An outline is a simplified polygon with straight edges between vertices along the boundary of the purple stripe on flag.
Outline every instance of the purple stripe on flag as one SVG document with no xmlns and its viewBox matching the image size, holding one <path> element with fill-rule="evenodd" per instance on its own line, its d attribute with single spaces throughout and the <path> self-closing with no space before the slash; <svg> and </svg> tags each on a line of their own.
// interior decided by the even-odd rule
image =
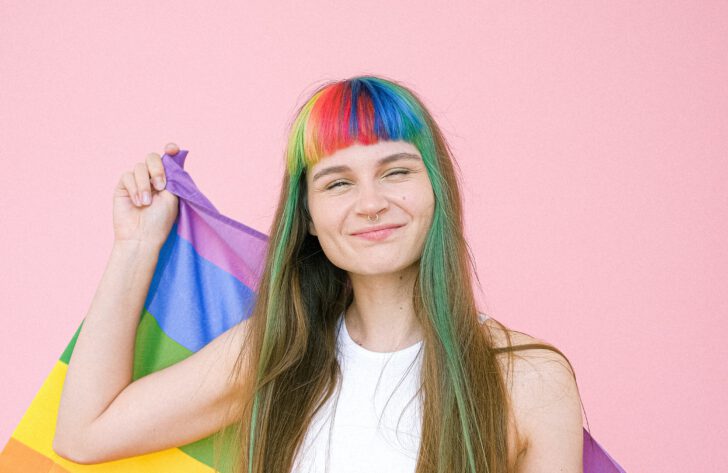
<svg viewBox="0 0 728 473">
<path fill-rule="evenodd" d="M 221 219 L 221 214 L 211 214 L 205 209 L 180 200 L 178 227 L 178 235 L 192 244 L 198 254 L 235 277 L 248 287 L 257 290 L 262 275 L 264 258 L 268 243 L 267 238 L 260 237 L 257 231 L 244 226 L 227 218 Z"/>
<path fill-rule="evenodd" d="M 624 469 L 599 445 L 597 441 L 593 439 L 587 430 L 583 428 L 583 469 L 584 473 L 626 473 Z"/>
</svg>

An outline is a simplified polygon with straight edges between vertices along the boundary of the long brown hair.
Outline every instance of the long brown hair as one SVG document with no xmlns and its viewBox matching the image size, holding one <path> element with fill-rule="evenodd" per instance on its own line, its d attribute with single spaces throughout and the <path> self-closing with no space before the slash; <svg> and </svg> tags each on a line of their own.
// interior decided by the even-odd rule
<svg viewBox="0 0 728 473">
<path fill-rule="evenodd" d="M 353 300 L 352 286 L 345 271 L 333 265 L 326 257 L 316 237 L 309 234 L 306 201 L 306 170 L 325 156 L 356 141 L 367 144 L 381 140 L 403 140 L 413 143 L 423 156 L 435 197 L 435 208 L 413 288 L 412 304 L 424 335 L 420 394 L 422 402 L 422 433 L 416 473 L 470 472 L 511 473 L 507 444 L 511 407 L 505 380 L 518 350 L 549 349 L 568 359 L 552 345 L 540 343 L 513 346 L 508 328 L 498 323 L 508 342 L 499 348 L 488 325 L 480 325 L 472 286 L 474 271 L 473 258 L 463 234 L 463 216 L 456 164 L 441 130 L 416 94 L 396 81 L 372 76 L 362 76 L 321 85 L 299 109 L 291 125 L 281 192 L 270 234 L 265 266 L 243 346 L 232 379 L 242 387 L 230 415 L 237 419 L 227 430 L 217 463 L 226 471 L 256 473 L 288 473 L 314 415 L 333 396 L 342 374 L 335 354 L 337 320 Z M 507 369 L 498 354 L 507 354 Z"/>
</svg>

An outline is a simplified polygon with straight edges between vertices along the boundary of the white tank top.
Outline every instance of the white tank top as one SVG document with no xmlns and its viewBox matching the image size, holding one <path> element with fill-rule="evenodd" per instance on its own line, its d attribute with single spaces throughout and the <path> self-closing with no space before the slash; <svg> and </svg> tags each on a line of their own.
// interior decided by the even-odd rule
<svg viewBox="0 0 728 473">
<path fill-rule="evenodd" d="M 418 342 L 397 352 L 372 352 L 352 341 L 341 316 L 338 323 L 337 356 L 342 372 L 342 382 L 332 396 L 315 416 L 306 434 L 293 466 L 292 473 L 369 473 L 373 472 L 410 473 L 415 472 L 421 435 L 421 400 L 417 394 L 419 388 L 423 342 Z M 479 319 L 482 324 L 488 317 L 484 314 L 479 314 Z"/>
</svg>

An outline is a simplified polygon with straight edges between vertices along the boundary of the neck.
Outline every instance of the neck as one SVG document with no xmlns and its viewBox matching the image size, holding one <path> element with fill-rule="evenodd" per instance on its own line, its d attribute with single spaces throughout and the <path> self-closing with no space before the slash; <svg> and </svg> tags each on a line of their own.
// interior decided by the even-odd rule
<svg viewBox="0 0 728 473">
<path fill-rule="evenodd" d="M 421 326 L 415 315 L 412 298 L 415 277 L 419 268 L 414 265 L 400 272 L 372 276 L 350 273 L 354 296 L 353 301 L 346 311 L 345 316 L 346 328 L 353 340 L 368 350 L 378 352 L 392 352 L 411 346 L 422 339 Z"/>
</svg>

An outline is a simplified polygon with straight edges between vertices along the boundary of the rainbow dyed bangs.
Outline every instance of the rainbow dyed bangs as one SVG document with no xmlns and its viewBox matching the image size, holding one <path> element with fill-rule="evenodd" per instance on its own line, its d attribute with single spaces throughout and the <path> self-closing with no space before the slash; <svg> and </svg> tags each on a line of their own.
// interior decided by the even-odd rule
<svg viewBox="0 0 728 473">
<path fill-rule="evenodd" d="M 424 133 L 429 135 L 422 108 L 410 92 L 397 84 L 377 77 L 364 76 L 324 85 L 304 104 L 294 122 L 286 154 L 289 173 L 294 176 L 317 163 L 321 158 L 356 143 L 372 144 L 382 140 L 403 140 L 416 144 Z"/>
</svg>

